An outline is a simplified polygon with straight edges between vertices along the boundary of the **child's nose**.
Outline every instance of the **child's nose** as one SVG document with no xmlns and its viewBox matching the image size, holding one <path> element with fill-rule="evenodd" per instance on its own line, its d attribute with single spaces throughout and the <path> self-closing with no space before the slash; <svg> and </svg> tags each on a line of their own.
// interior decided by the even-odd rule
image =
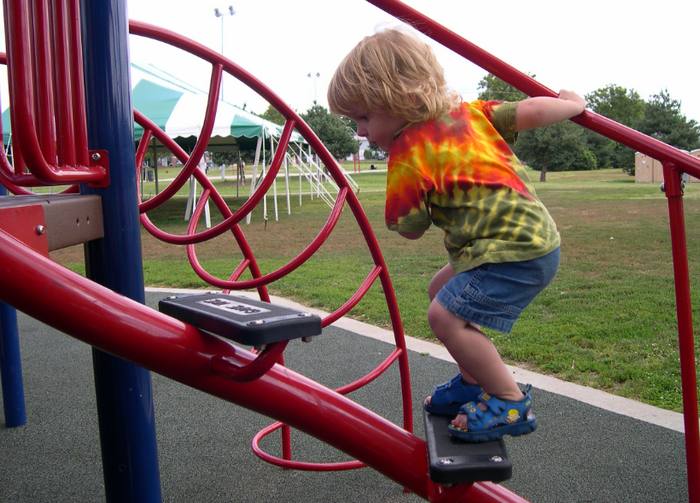
<svg viewBox="0 0 700 503">
<path fill-rule="evenodd" d="M 363 137 L 367 137 L 367 128 L 364 126 L 357 125 L 357 135 Z"/>
</svg>

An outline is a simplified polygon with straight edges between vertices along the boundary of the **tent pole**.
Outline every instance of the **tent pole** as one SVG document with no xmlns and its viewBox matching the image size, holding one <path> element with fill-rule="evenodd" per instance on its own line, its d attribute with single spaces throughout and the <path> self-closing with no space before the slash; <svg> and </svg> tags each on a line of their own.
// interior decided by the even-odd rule
<svg viewBox="0 0 700 503">
<path fill-rule="evenodd" d="M 264 139 L 265 135 L 265 131 L 263 128 L 262 155 L 262 168 L 261 179 L 265 179 L 267 169 L 266 152 L 266 147 Z M 264 193 L 263 200 L 263 219 L 266 225 L 268 219 L 267 206 L 267 192 Z"/>
<path fill-rule="evenodd" d="M 274 209 L 275 221 L 279 221 L 278 210 L 277 185 L 276 180 L 276 176 L 273 185 L 273 205 Z M 271 134 L 270 139 L 270 158 L 273 159 L 275 154 L 274 138 Z M 279 149 L 279 144 L 278 147 Z"/>
<path fill-rule="evenodd" d="M 157 140 L 154 136 L 152 139 L 152 152 L 154 171 L 155 191 L 156 196 L 159 192 L 158 187 L 158 168 L 157 145 Z"/>
<path fill-rule="evenodd" d="M 288 155 L 289 154 L 285 153 L 284 161 L 285 179 L 285 187 L 286 197 L 287 209 L 288 215 L 291 215 L 290 189 L 289 178 Z"/>
<path fill-rule="evenodd" d="M 259 136 L 257 140 L 252 176 L 251 180 L 250 193 L 251 197 L 255 190 L 255 184 L 257 177 L 257 169 L 260 158 L 262 142 L 262 138 Z M 246 223 L 250 225 L 251 217 L 251 212 L 246 217 Z"/>
</svg>

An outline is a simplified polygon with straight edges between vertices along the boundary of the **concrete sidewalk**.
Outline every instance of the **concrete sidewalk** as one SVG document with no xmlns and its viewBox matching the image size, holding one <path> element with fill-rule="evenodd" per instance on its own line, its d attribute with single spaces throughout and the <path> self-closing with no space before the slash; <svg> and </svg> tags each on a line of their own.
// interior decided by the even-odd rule
<svg viewBox="0 0 700 503">
<path fill-rule="evenodd" d="M 677 416 L 640 405 L 631 418 L 548 390 L 547 380 L 544 385 L 535 382 L 535 409 L 541 427 L 532 435 L 506 440 L 513 467 L 513 478 L 503 484 L 532 502 L 679 502 L 687 500 L 683 436 L 675 425 Z M 251 453 L 250 439 L 272 420 L 153 374 L 154 395 L 163 500 L 170 502 L 292 502 L 296 503 L 395 502 L 421 501 L 417 496 L 404 494 L 401 487 L 370 469 L 326 473 L 289 471 L 266 464 Z M 19 314 L 28 425 L 11 429 L 0 427 L 0 503 L 104 501 L 104 496 L 90 347 Z M 390 344 L 338 326 L 329 328 L 311 344 L 291 343 L 285 354 L 289 367 L 332 387 L 350 382 L 370 370 L 392 350 Z M 421 349 L 410 352 L 416 434 L 423 436 L 419 399 L 455 373 L 454 364 Z M 397 365 L 393 366 L 382 378 L 353 394 L 352 398 L 398 424 L 401 416 Z M 307 435 L 293 432 L 294 456 L 302 460 L 333 461 L 348 459 Z M 578 387 L 587 402 L 599 403 L 599 392 Z M 263 443 L 268 452 L 277 453 L 277 435 L 273 434 Z M 148 293 L 148 303 L 153 305 L 166 293 Z"/>
</svg>

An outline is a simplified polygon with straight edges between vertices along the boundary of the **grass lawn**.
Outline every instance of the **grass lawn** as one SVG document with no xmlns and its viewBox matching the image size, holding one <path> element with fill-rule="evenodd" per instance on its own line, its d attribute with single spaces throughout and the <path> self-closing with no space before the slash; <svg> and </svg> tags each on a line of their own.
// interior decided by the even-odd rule
<svg viewBox="0 0 700 503">
<path fill-rule="evenodd" d="M 666 200 L 656 184 L 635 184 L 633 178 L 613 169 L 588 172 L 549 173 L 547 183 L 536 182 L 537 191 L 557 222 L 562 236 L 562 264 L 556 280 L 526 311 L 511 334 L 490 333 L 505 359 L 510 363 L 676 411 L 681 411 L 681 398 L 670 240 Z M 426 321 L 428 280 L 446 261 L 440 230 L 432 229 L 420 240 L 410 241 L 386 230 L 383 221 L 385 173 L 364 171 L 353 176 L 360 186 L 359 197 L 376 233 L 394 283 L 407 335 L 433 339 Z M 346 302 L 372 267 L 365 243 L 350 212 L 346 210 L 330 239 L 308 263 L 270 287 L 272 293 L 331 311 Z M 264 220 L 258 208 L 250 225 L 241 226 L 265 272 L 278 268 L 299 253 L 319 231 L 328 216 L 329 207 L 317 199 L 304 198 L 302 206 L 292 197 L 292 213 L 288 216 L 283 196 L 279 199 L 280 221 Z M 146 285 L 203 288 L 207 286 L 191 271 L 183 249 L 161 243 L 144 233 L 143 242 Z M 196 247 L 201 262 L 212 273 L 225 279 L 241 260 L 235 242 L 228 234 Z M 697 289 L 700 263 L 700 183 L 687 186 L 685 202 L 692 289 Z M 388 316 L 379 285 L 375 286 L 350 315 L 379 326 L 388 327 Z M 173 199 L 149 215 L 167 231 L 182 231 L 185 198 Z M 79 250 L 71 249 L 55 253 L 58 260 L 78 270 L 82 267 Z M 224 190 L 233 207 L 241 203 Z M 699 320 L 698 307 L 694 308 L 694 319 Z"/>
</svg>

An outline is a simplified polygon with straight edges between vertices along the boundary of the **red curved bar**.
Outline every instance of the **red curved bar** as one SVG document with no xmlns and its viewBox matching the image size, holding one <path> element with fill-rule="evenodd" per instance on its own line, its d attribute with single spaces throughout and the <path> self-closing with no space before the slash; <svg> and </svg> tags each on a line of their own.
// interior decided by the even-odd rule
<svg viewBox="0 0 700 503">
<path fill-rule="evenodd" d="M 324 327 L 331 324 L 341 317 L 348 313 L 364 296 L 382 271 L 381 267 L 375 266 L 361 284 L 357 291 L 339 308 L 335 311 L 331 313 L 322 320 L 322 326 Z"/>
<path fill-rule="evenodd" d="M 340 217 L 346 197 L 347 192 L 347 188 L 343 188 L 339 193 L 335 204 L 326 222 L 315 238 L 294 258 L 288 263 L 277 270 L 255 278 L 250 280 L 240 281 L 230 281 L 222 280 L 208 273 L 198 262 L 193 245 L 187 245 L 187 253 L 194 270 L 198 276 L 214 286 L 224 289 L 233 289 L 238 290 L 252 288 L 271 283 L 292 272 L 309 259 L 320 247 L 327 239 L 334 228 Z"/>
<path fill-rule="evenodd" d="M 335 391 L 344 395 L 352 392 L 375 380 L 397 360 L 404 352 L 401 348 L 395 348 L 389 356 L 375 368 L 375 369 L 359 379 L 353 382 L 337 388 Z"/>
<path fill-rule="evenodd" d="M 238 364 L 230 357 L 218 355 L 212 358 L 211 367 L 214 372 L 239 382 L 248 382 L 259 378 L 270 370 L 279 360 L 289 341 L 284 341 L 272 344 L 266 347 L 262 352 L 258 353 L 253 361 L 242 366 Z"/>
<path fill-rule="evenodd" d="M 218 96 L 221 83 L 222 73 L 222 66 L 217 64 L 212 66 L 212 75 L 210 81 L 208 100 L 202 127 L 193 151 L 186 160 L 185 165 L 181 171 L 165 190 L 140 205 L 140 211 L 145 212 L 157 207 L 166 200 L 174 195 L 187 181 L 197 167 L 205 151 L 212 133 L 218 107 Z M 154 131 L 160 128 L 155 127 Z"/>
<path fill-rule="evenodd" d="M 319 156 L 343 195 L 355 218 L 366 242 L 385 295 L 397 348 L 401 349 L 398 357 L 401 380 L 404 427 L 411 432 L 413 428 L 412 405 L 408 364 L 403 329 L 395 296 L 382 254 L 368 220 L 357 198 L 336 161 L 304 121 L 267 87 L 241 68 L 212 50 L 171 32 L 142 23 L 132 21 L 129 28 L 132 34 L 149 37 L 175 46 L 207 61 L 213 65 L 220 64 L 225 71 L 256 91 L 285 117 L 286 122 L 275 159 L 285 151 L 289 140 L 285 136 L 294 126 Z M 240 245 L 247 246 L 238 225 L 228 226 L 230 220 L 238 221 L 225 206 L 221 199 L 221 205 L 217 202 L 218 194 L 196 170 L 192 173 L 205 189 L 213 189 L 208 194 L 216 203 L 226 220 L 211 229 L 193 235 L 190 230 L 187 236 L 168 236 L 168 240 L 180 244 L 193 244 L 231 228 Z M 247 213 L 256 205 L 274 181 L 279 166 L 273 166 L 263 180 L 263 185 L 257 189 L 250 200 L 237 210 L 236 215 Z M 259 273 L 253 272 L 253 283 L 236 281 L 235 287 L 254 286 L 262 287 Z M 344 313 L 358 301 L 360 294 L 356 294 L 331 317 Z M 149 232 L 160 238 L 162 231 L 156 229 L 142 212 L 142 221 Z M 169 142 L 155 125 L 149 125 L 156 137 L 166 146 Z M 188 158 L 183 151 L 177 154 L 181 161 L 186 162 Z M 239 275 L 243 268 L 239 265 L 231 277 Z M 252 254 L 244 253 L 245 260 L 253 260 Z M 218 283 L 225 287 L 235 286 L 230 283 Z M 368 285 L 362 284 L 360 291 L 368 289 Z M 144 126 L 144 121 L 137 116 L 137 121 Z M 145 212 L 149 207 L 142 206 L 141 211 Z M 179 149 L 171 149 L 174 153 Z"/>
<path fill-rule="evenodd" d="M 284 149 L 278 149 L 266 177 L 250 198 L 234 213 L 229 216 L 223 221 L 207 230 L 189 235 L 179 235 L 165 232 L 150 224 L 150 220 L 146 219 L 149 223 L 146 227 L 153 236 L 172 244 L 193 244 L 213 238 L 225 232 L 239 222 L 253 210 L 274 182 L 285 155 Z M 135 112 L 136 120 L 144 129 L 149 128 L 158 139 L 175 153 L 181 161 L 189 163 L 187 154 L 172 140 L 153 123 L 141 114 Z M 189 176 L 199 176 L 193 166 L 191 173 L 184 174 L 185 168 L 169 186 L 167 190 L 172 188 L 175 183 L 180 185 L 169 191 L 173 194 L 180 189 Z M 294 125 L 294 121 L 286 121 L 281 137 L 280 142 L 285 141 L 285 146 L 291 137 Z M 143 215 L 155 206 L 149 204 L 152 198 L 140 204 L 140 210 Z M 207 177 L 202 177 L 197 180 L 203 184 L 209 184 L 214 189 Z M 159 196 L 166 192 L 162 191 Z M 204 133 L 199 136 L 202 138 Z"/>
<path fill-rule="evenodd" d="M 272 433 L 287 425 L 280 422 L 276 422 L 259 431 L 252 439 L 251 446 L 253 453 L 261 459 L 271 464 L 287 469 L 292 469 L 310 471 L 341 471 L 366 467 L 364 463 L 356 460 L 341 462 L 313 462 L 293 460 L 276 456 L 268 453 L 260 445 L 261 441 Z"/>
</svg>

